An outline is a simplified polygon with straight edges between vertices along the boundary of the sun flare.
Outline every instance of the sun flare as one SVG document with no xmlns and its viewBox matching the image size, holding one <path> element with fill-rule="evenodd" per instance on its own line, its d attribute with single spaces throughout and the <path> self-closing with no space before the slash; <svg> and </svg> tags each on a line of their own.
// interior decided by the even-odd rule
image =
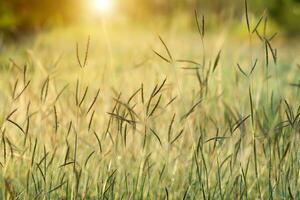
<svg viewBox="0 0 300 200">
<path fill-rule="evenodd" d="M 111 11 L 113 5 L 112 4 L 112 0 L 92 0 L 92 5 L 93 9 L 99 12 L 105 13 Z"/>
</svg>

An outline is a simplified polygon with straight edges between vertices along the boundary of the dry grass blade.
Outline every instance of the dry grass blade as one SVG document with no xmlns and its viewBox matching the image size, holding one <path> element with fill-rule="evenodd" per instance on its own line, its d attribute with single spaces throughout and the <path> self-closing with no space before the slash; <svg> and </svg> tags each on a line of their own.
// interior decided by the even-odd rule
<svg viewBox="0 0 300 200">
<path fill-rule="evenodd" d="M 163 179 L 162 178 L 165 171 L 166 165 L 166 164 L 164 164 L 162 168 L 162 170 L 160 170 L 159 175 L 159 180 L 158 178 L 159 182 Z"/>
<path fill-rule="evenodd" d="M 166 196 L 166 200 L 169 200 L 169 193 L 167 187 L 165 187 Z"/>
<path fill-rule="evenodd" d="M 16 149 L 16 145 L 15 147 L 10 140 L 6 137 L 6 141 L 10 149 L 11 160 L 12 159 L 14 159 L 14 149 Z"/>
<path fill-rule="evenodd" d="M 185 191 L 182 199 L 185 200 L 187 199 L 187 197 L 190 186 L 188 187 L 187 188 Z"/>
<path fill-rule="evenodd" d="M 240 169 L 241 167 L 243 181 L 245 185 L 245 192 L 246 190 L 245 194 L 246 192 L 246 198 L 247 196 L 247 177 L 246 179 L 247 174 L 245 173 L 243 168 L 240 162 Z"/>
<path fill-rule="evenodd" d="M 268 25 L 268 17 L 266 16 L 264 21 L 264 25 L 263 30 L 264 28 L 263 32 L 263 36 L 266 37 Z"/>
<path fill-rule="evenodd" d="M 280 159 L 279 165 L 281 165 L 289 150 L 291 145 L 291 142 L 289 142 L 286 147 L 282 156 Z"/>
<path fill-rule="evenodd" d="M 31 102 L 30 100 L 27 105 L 26 111 L 26 115 L 28 118 L 29 114 L 29 113 Z"/>
<path fill-rule="evenodd" d="M 76 53 L 77 61 L 80 67 L 83 68 L 87 65 L 87 61 L 89 52 L 90 38 L 90 36 L 88 36 L 88 38 L 86 48 L 84 60 L 83 65 L 80 59 L 79 52 L 79 48 L 78 41 L 76 44 Z"/>
<path fill-rule="evenodd" d="M 270 50 L 273 58 L 274 63 L 276 64 L 277 62 L 277 57 L 275 52 L 271 45 L 272 44 L 268 41 L 270 40 L 265 39 L 266 43 Z"/>
<path fill-rule="evenodd" d="M 3 155 L 4 163 L 6 163 L 7 154 L 6 149 L 6 141 L 5 134 L 6 130 L 5 128 L 2 132 L 2 139 L 3 151 Z"/>
<path fill-rule="evenodd" d="M 270 37 L 268 40 L 270 42 L 279 34 L 276 32 L 271 36 Z"/>
<path fill-rule="evenodd" d="M 166 44 L 161 37 L 162 36 L 158 36 L 166 51 L 168 55 L 170 60 L 171 60 L 172 62 L 173 58 L 171 54 L 169 49 Z"/>
<path fill-rule="evenodd" d="M 68 127 L 67 136 L 68 137 L 71 131 L 73 121 L 72 123 L 72 119 L 69 123 Z"/>
<path fill-rule="evenodd" d="M 57 133 L 58 129 L 58 119 L 57 112 L 55 104 L 53 108 L 54 110 L 54 118 L 55 122 L 54 120 L 55 124 L 55 133 Z"/>
<path fill-rule="evenodd" d="M 21 131 L 25 136 L 26 134 L 22 127 L 17 123 L 10 119 L 6 119 L 6 120 L 14 125 L 20 130 L 21 130 Z"/>
<path fill-rule="evenodd" d="M 135 120 L 135 116 L 137 118 L 141 118 L 140 117 L 133 109 L 134 108 L 132 108 L 127 104 L 123 102 L 118 99 L 114 98 L 114 102 L 115 100 L 118 104 L 123 106 L 127 109 L 132 120 Z"/>
<path fill-rule="evenodd" d="M 88 131 L 90 131 L 93 120 L 95 112 L 96 111 L 93 111 L 90 118 L 88 127 Z"/>
<path fill-rule="evenodd" d="M 112 121 L 113 116 L 110 116 L 107 126 L 105 133 L 106 136 L 109 132 L 109 131 Z M 118 105 L 118 102 L 116 102 L 113 108 L 111 113 L 114 113 Z M 121 96 L 121 93 L 119 94 L 117 99 L 119 100 Z"/>
<path fill-rule="evenodd" d="M 287 118 L 291 127 L 293 127 L 294 123 L 294 119 L 295 119 L 294 113 L 291 107 L 287 101 L 285 99 L 284 101 L 285 103 L 287 108 L 286 113 Z"/>
<path fill-rule="evenodd" d="M 219 51 L 214 62 L 213 68 L 212 71 L 213 73 L 215 71 L 218 65 L 220 59 L 221 53 L 222 50 L 219 50 Z"/>
<path fill-rule="evenodd" d="M 56 103 L 65 90 L 67 89 L 68 85 L 68 84 L 64 86 L 58 94 L 55 99 L 53 103 L 54 105 Z"/>
<path fill-rule="evenodd" d="M 38 190 L 37 187 L 38 189 L 36 182 L 35 177 L 34 179 L 34 175 L 32 172 L 31 175 L 34 185 L 35 190 L 35 194 L 38 195 Z"/>
<path fill-rule="evenodd" d="M 200 100 L 195 104 L 193 105 L 189 111 L 185 114 L 183 116 L 181 119 L 181 121 L 185 119 L 193 113 L 195 109 L 202 101 L 202 99 Z"/>
<path fill-rule="evenodd" d="M 250 116 L 249 114 L 248 116 L 241 120 L 237 122 L 237 123 L 232 132 L 235 132 L 243 123 L 244 125 L 244 123 Z"/>
<path fill-rule="evenodd" d="M 55 148 L 51 158 L 49 162 L 48 163 L 46 168 L 50 168 L 48 167 L 51 166 L 53 162 L 56 155 L 57 149 L 58 148 Z"/>
<path fill-rule="evenodd" d="M 15 82 L 12 93 L 12 99 L 16 98 L 15 97 L 16 92 L 18 84 L 18 78 Z"/>
<path fill-rule="evenodd" d="M 69 157 L 70 148 L 68 142 L 67 145 L 67 149 L 65 154 L 64 163 L 67 163 L 67 161 Z"/>
<path fill-rule="evenodd" d="M 265 40 L 265 59 L 267 69 L 269 65 L 269 48 L 267 42 L 267 40 Z"/>
<path fill-rule="evenodd" d="M 225 158 L 220 165 L 220 168 L 222 168 L 222 167 L 226 162 L 227 161 L 232 157 L 232 154 L 231 154 Z"/>
<path fill-rule="evenodd" d="M 27 117 L 27 118 L 26 122 L 27 120 L 25 132 L 24 144 L 25 146 L 26 142 L 28 136 L 30 124 L 30 117 Z"/>
<path fill-rule="evenodd" d="M 289 185 L 288 188 L 289 197 L 293 200 L 295 199 L 293 193 L 292 195 L 291 187 Z"/>
<path fill-rule="evenodd" d="M 8 115 L 6 118 L 6 119 L 10 119 L 10 117 L 19 109 L 17 108 L 15 109 L 9 114 Z"/>
<path fill-rule="evenodd" d="M 206 140 L 204 143 L 207 143 L 211 141 L 215 141 L 222 140 L 230 138 L 231 137 L 217 136 L 219 137 L 214 137 Z"/>
<path fill-rule="evenodd" d="M 203 14 L 202 16 L 202 38 L 204 38 L 205 34 L 205 18 Z"/>
<path fill-rule="evenodd" d="M 260 40 L 261 41 L 263 41 L 263 39 L 259 32 L 257 31 L 259 30 L 255 30 L 255 32 L 257 36 Z"/>
<path fill-rule="evenodd" d="M 84 62 L 83 66 L 84 68 L 87 64 L 87 61 L 89 52 L 90 38 L 90 36 L 88 36 L 88 38 L 86 48 Z"/>
<path fill-rule="evenodd" d="M 262 15 L 258 21 L 255 27 L 252 32 L 252 34 L 256 32 L 263 19 L 264 16 Z"/>
<path fill-rule="evenodd" d="M 77 61 L 80 67 L 83 68 L 82 64 L 81 63 L 79 55 L 79 51 L 78 42 L 76 44 L 76 55 Z"/>
<path fill-rule="evenodd" d="M 55 187 L 51 189 L 47 192 L 49 194 L 57 190 L 63 186 L 66 182 L 67 181 L 65 181 L 61 183 Z"/>
<path fill-rule="evenodd" d="M 158 86 L 157 83 L 152 91 L 151 95 L 150 96 L 149 100 L 151 103 L 150 99 L 156 96 L 154 96 L 154 95 L 157 89 Z"/>
<path fill-rule="evenodd" d="M 40 173 L 41 173 L 44 183 L 46 182 L 46 178 L 41 168 L 40 169 L 40 165 L 36 164 L 37 168 L 38 168 Z"/>
<path fill-rule="evenodd" d="M 95 152 L 96 151 L 94 151 L 90 153 L 87 158 L 84 165 L 87 166 L 87 164 L 90 159 Z"/>
<path fill-rule="evenodd" d="M 245 10 L 246 22 L 249 35 L 250 33 L 250 29 L 251 31 L 250 26 L 249 16 L 248 9 L 248 5 L 247 0 L 243 1 L 245 2 Z"/>
<path fill-rule="evenodd" d="M 142 89 L 143 88 L 140 88 L 134 92 L 129 98 L 127 102 L 128 105 L 133 99 Z"/>
<path fill-rule="evenodd" d="M 251 89 L 249 86 L 249 101 L 250 105 L 251 115 L 252 126 L 254 127 L 254 112 L 253 103 Z"/>
<path fill-rule="evenodd" d="M 81 107 L 81 106 L 85 99 L 88 91 L 88 86 L 87 86 L 82 97 L 78 106 Z"/>
<path fill-rule="evenodd" d="M 148 116 L 149 117 L 151 117 L 154 113 L 156 109 L 157 109 L 159 104 L 161 100 L 162 95 L 160 95 L 157 101 L 152 110 Z"/>
<path fill-rule="evenodd" d="M 178 59 L 180 60 L 176 60 L 176 62 L 183 63 L 187 63 L 197 65 L 201 65 L 201 64 L 195 61 L 183 59 Z"/>
<path fill-rule="evenodd" d="M 176 115 L 176 113 L 174 113 L 170 123 L 169 125 L 168 132 L 168 142 L 170 142 L 172 131 L 172 129 Z"/>
<path fill-rule="evenodd" d="M 23 82 L 24 86 L 26 83 L 26 76 L 27 70 L 27 66 L 25 63 L 23 70 Z"/>
<path fill-rule="evenodd" d="M 21 73 L 22 71 L 22 70 L 20 66 L 11 58 L 9 58 L 9 60 L 12 64 L 12 66 L 17 68 Z"/>
<path fill-rule="evenodd" d="M 202 39 L 204 38 L 205 32 L 205 19 L 203 15 L 202 16 L 202 23 L 201 27 L 198 19 L 198 14 L 197 10 L 194 11 L 195 19 L 198 31 Z"/>
<path fill-rule="evenodd" d="M 158 89 L 156 89 L 152 95 L 153 97 L 157 95 L 161 90 L 165 84 L 167 79 L 166 77 Z"/>
<path fill-rule="evenodd" d="M 202 34 L 199 21 L 198 19 L 198 15 L 197 10 L 194 10 L 195 19 L 198 31 L 198 32 L 200 35 L 201 37 L 202 35 Z"/>
<path fill-rule="evenodd" d="M 79 79 L 77 79 L 76 84 L 75 97 L 76 106 L 80 105 L 79 104 Z"/>
<path fill-rule="evenodd" d="M 162 143 L 160 138 L 156 132 L 154 130 L 150 128 L 150 130 L 155 137 L 158 141 L 160 145 L 161 147 L 162 145 Z"/>
<path fill-rule="evenodd" d="M 65 167 L 69 165 L 72 165 L 73 164 L 74 166 L 75 162 L 73 161 L 69 161 L 71 162 L 67 162 L 59 166 L 59 168 Z"/>
<path fill-rule="evenodd" d="M 238 62 L 237 65 L 237 66 L 240 72 L 246 77 L 248 77 L 248 76 L 243 70 L 239 64 Z"/>
<path fill-rule="evenodd" d="M 171 63 L 171 61 L 166 58 L 154 50 L 152 49 L 153 52 L 158 56 L 165 61 L 169 63 Z"/>
<path fill-rule="evenodd" d="M 35 140 L 32 156 L 31 159 L 31 165 L 32 167 L 35 159 L 35 155 L 37 146 L 37 137 Z"/>
<path fill-rule="evenodd" d="M 41 162 L 44 162 L 49 154 L 49 152 L 48 152 L 45 154 L 44 155 L 38 163 L 35 164 L 40 165 L 43 163 Z"/>
<path fill-rule="evenodd" d="M 258 60 L 257 58 L 255 61 L 255 62 L 252 67 L 249 75 L 251 75 L 254 71 L 254 70 L 256 67 Z"/>
<path fill-rule="evenodd" d="M 28 81 L 27 83 L 21 91 L 14 99 L 15 100 L 17 100 L 24 92 L 29 85 L 31 81 Z"/>
<path fill-rule="evenodd" d="M 182 129 L 179 133 L 171 142 L 171 144 L 174 144 L 180 137 L 183 133 L 184 131 L 184 129 Z"/>
<path fill-rule="evenodd" d="M 78 141 L 78 134 L 75 130 L 74 148 L 74 152 L 73 161 L 74 159 L 73 169 L 75 169 L 75 166 L 77 162 L 77 155 Z"/>
<path fill-rule="evenodd" d="M 93 132 L 97 140 L 100 153 L 102 153 L 102 147 L 101 142 L 96 132 L 94 130 Z"/>
<path fill-rule="evenodd" d="M 141 87 L 141 100 L 144 105 L 144 87 L 142 82 Z"/>
<path fill-rule="evenodd" d="M 45 102 L 46 99 L 48 94 L 49 84 L 49 75 L 46 80 L 44 82 L 42 86 L 41 92 L 40 96 L 41 102 Z"/>
<path fill-rule="evenodd" d="M 166 109 L 169 105 L 170 105 L 176 100 L 177 96 L 173 97 L 165 106 Z"/>
<path fill-rule="evenodd" d="M 157 88 L 157 85 L 156 85 L 153 90 L 149 98 L 146 109 L 146 114 L 148 115 L 151 103 L 154 97 L 153 95 L 155 92 Z"/>
</svg>

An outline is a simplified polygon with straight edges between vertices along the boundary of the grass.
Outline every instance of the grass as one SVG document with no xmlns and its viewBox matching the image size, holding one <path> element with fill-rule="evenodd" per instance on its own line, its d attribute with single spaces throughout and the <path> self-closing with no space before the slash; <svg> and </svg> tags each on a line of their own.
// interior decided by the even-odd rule
<svg viewBox="0 0 300 200">
<path fill-rule="evenodd" d="M 40 34 L 26 44 L 8 46 L 1 58 L 0 100 L 1 104 L 0 187 L 1 199 L 238 199 L 300 199 L 299 174 L 300 167 L 299 156 L 300 107 L 299 102 L 299 59 L 296 47 L 281 44 L 283 40 L 264 30 L 265 16 L 256 22 L 246 13 L 246 26 L 249 36 L 240 41 L 229 36 L 230 31 L 222 31 L 218 37 L 205 29 L 205 18 L 195 12 L 198 33 L 169 31 L 156 38 L 150 32 L 137 30 L 127 31 L 107 25 L 105 32 L 96 29 L 60 31 Z"/>
</svg>

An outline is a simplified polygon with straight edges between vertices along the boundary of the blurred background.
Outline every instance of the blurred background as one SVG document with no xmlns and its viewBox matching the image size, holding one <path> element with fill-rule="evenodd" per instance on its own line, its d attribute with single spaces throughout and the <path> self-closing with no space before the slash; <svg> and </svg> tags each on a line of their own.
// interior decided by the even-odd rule
<svg viewBox="0 0 300 200">
<path fill-rule="evenodd" d="M 186 28 L 194 26 L 194 10 L 197 9 L 199 13 L 204 14 L 206 17 L 208 26 L 212 29 L 221 25 L 226 27 L 228 24 L 233 31 L 239 30 L 241 20 L 244 15 L 244 0 L 41 0 L 0 0 L 0 29 L 2 37 L 13 39 L 17 39 L 23 36 L 30 35 L 39 31 L 50 29 L 57 27 L 63 27 L 71 25 L 86 24 L 109 16 L 111 24 L 114 20 L 126 24 L 135 24 L 145 26 L 159 24 L 166 28 L 170 27 L 174 23 L 181 24 Z M 300 0 L 252 0 L 248 2 L 251 17 L 259 18 L 264 13 L 269 15 L 269 24 L 279 29 L 285 34 L 291 36 L 298 36 L 300 32 Z"/>
</svg>

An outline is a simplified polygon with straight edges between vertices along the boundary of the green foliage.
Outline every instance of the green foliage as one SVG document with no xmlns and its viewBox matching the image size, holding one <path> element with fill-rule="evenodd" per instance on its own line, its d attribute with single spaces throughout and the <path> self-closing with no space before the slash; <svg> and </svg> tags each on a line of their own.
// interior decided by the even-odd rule
<svg viewBox="0 0 300 200">
<path fill-rule="evenodd" d="M 270 0 L 266 2 L 269 8 L 270 14 L 278 23 L 286 29 L 288 33 L 293 34 L 299 34 L 300 32 L 299 20 L 300 18 L 300 0 Z"/>
<path fill-rule="evenodd" d="M 5 0 L 0 2 L 0 30 L 11 33 L 18 34 L 25 34 L 32 31 L 42 28 L 63 23 L 70 22 L 81 16 L 78 15 L 80 6 L 82 2 L 79 0 L 59 0 L 61 1 L 45 0 L 42 1 L 38 0 Z"/>
<path fill-rule="evenodd" d="M 292 35 L 296 35 L 300 33 L 299 19 L 300 17 L 300 0 L 263 0 L 265 1 L 257 0 L 248 0 L 249 6 L 250 6 L 252 11 L 256 11 L 254 13 L 258 15 L 265 10 L 269 14 L 270 18 L 280 26 L 281 26 L 286 33 Z"/>
</svg>

